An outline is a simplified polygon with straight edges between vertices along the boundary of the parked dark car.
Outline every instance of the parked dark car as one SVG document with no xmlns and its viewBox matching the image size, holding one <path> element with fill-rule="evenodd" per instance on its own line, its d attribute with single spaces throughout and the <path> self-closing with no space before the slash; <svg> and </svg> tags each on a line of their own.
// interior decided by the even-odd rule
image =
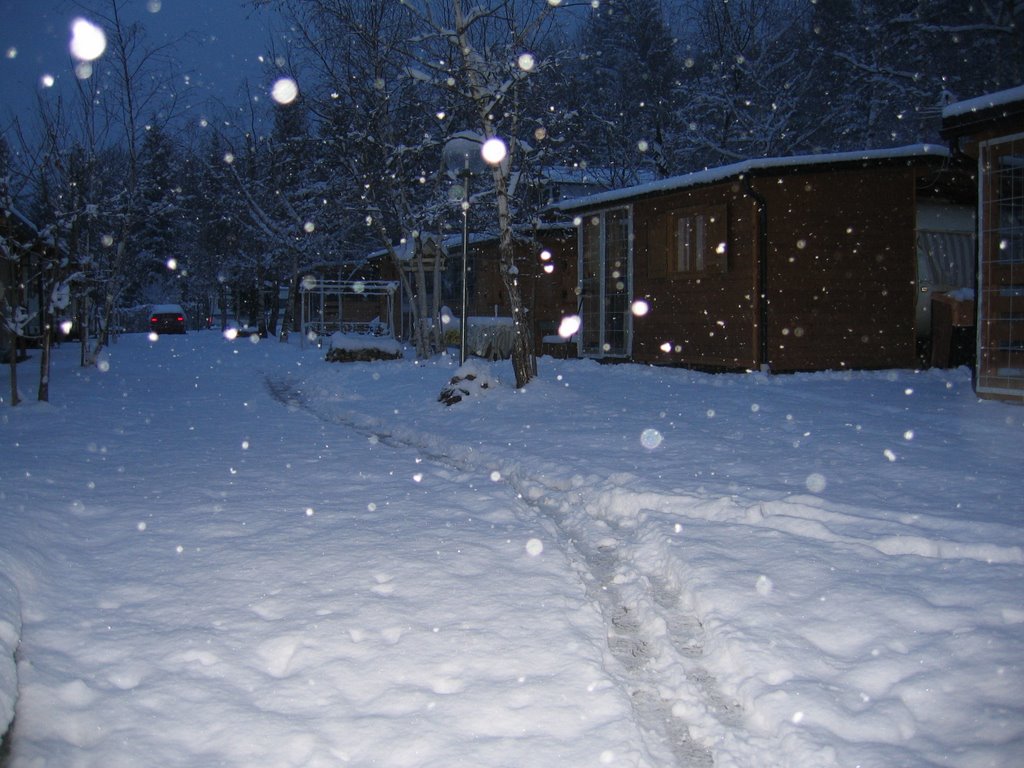
<svg viewBox="0 0 1024 768">
<path fill-rule="evenodd" d="M 186 323 L 185 314 L 180 305 L 174 304 L 153 305 L 150 315 L 149 324 L 150 331 L 159 334 L 186 334 Z"/>
</svg>

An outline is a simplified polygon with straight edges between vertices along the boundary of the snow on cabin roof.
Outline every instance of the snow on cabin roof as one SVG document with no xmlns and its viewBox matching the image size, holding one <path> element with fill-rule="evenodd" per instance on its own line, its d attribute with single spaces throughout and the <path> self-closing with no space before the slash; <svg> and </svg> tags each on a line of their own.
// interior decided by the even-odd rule
<svg viewBox="0 0 1024 768">
<path fill-rule="evenodd" d="M 551 207 L 556 210 L 568 211 L 601 206 L 606 204 L 663 192 L 668 192 L 715 182 L 765 170 L 866 161 L 879 161 L 930 156 L 947 158 L 951 155 L 947 147 L 934 144 L 917 144 L 894 148 L 825 154 L 814 154 L 783 157 L 750 159 L 727 165 L 658 180 L 653 182 L 560 202 Z"/>
<path fill-rule="evenodd" d="M 528 226 L 514 227 L 515 232 L 556 232 L 560 230 L 572 231 L 576 228 L 570 221 L 542 221 L 535 222 Z M 447 233 L 443 237 L 431 235 L 431 239 L 440 240 L 441 245 L 447 252 L 453 252 L 461 247 L 462 241 L 462 233 Z M 472 232 L 468 234 L 467 244 L 471 246 L 494 242 L 500 237 L 498 232 L 490 231 Z M 408 240 L 393 246 L 401 261 L 410 261 L 415 254 Z M 369 253 L 366 259 L 377 259 L 389 255 L 390 249 L 380 248 Z"/>
<path fill-rule="evenodd" d="M 955 118 L 969 113 L 973 113 L 997 107 L 1015 102 L 1024 101 L 1024 84 L 1016 87 L 953 103 L 944 108 L 942 114 L 943 119 Z"/>
<path fill-rule="evenodd" d="M 390 254 L 392 248 L 400 261 L 404 262 L 411 261 L 415 255 L 414 239 L 404 238 L 400 242 L 392 245 L 391 249 L 385 248 L 380 248 L 370 252 L 367 256 L 368 259 L 381 258 Z M 439 245 L 446 249 L 450 249 L 461 244 L 461 234 L 454 234 L 436 235 L 432 234 L 422 236 L 422 241 L 428 241 L 435 245 Z M 470 245 L 491 240 L 498 235 L 475 233 L 470 233 L 468 241 Z"/>
<path fill-rule="evenodd" d="M 608 187 L 614 184 L 615 180 L 623 175 L 621 169 L 603 166 L 547 166 L 542 169 L 542 175 L 545 180 L 561 183 L 583 185 L 591 184 Z M 654 174 L 644 170 L 635 170 L 634 173 L 645 182 L 655 178 Z"/>
</svg>

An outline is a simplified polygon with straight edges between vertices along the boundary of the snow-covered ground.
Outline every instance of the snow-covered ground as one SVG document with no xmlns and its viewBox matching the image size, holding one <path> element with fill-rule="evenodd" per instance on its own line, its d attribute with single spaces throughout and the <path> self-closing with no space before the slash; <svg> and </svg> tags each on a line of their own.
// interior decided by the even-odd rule
<svg viewBox="0 0 1024 768">
<path fill-rule="evenodd" d="M 77 348 L 57 350 L 51 403 L 9 407 L 7 369 L 0 377 L 0 729 L 15 692 L 8 655 L 20 636 L 10 766 L 786 766 L 1017 766 L 1024 751 L 1024 409 L 975 398 L 967 371 L 842 373 L 786 376 L 731 375 L 541 359 L 541 377 L 517 393 L 508 363 L 478 364 L 478 375 L 494 384 L 448 409 L 436 397 L 457 368 L 450 360 L 327 364 L 317 348 L 223 337 L 212 331 L 171 338 L 122 337 L 96 369 L 77 369 Z M 34 392 L 33 360 L 18 369 L 27 396 Z"/>
</svg>

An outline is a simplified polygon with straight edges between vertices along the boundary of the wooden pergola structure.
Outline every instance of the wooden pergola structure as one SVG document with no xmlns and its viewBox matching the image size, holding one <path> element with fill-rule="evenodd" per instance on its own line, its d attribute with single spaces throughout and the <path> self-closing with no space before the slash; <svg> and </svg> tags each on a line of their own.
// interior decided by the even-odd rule
<svg viewBox="0 0 1024 768">
<path fill-rule="evenodd" d="M 351 334 L 395 338 L 396 299 L 399 285 L 396 281 L 374 280 L 328 280 L 308 278 L 300 283 L 301 325 L 303 340 L 319 339 L 339 332 Z"/>
</svg>

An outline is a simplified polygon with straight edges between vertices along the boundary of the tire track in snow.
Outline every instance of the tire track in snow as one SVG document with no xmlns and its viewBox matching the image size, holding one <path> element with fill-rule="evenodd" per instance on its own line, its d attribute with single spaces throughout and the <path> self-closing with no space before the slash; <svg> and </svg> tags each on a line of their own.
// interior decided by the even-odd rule
<svg viewBox="0 0 1024 768">
<path fill-rule="evenodd" d="M 475 451 L 471 458 L 457 457 L 436 445 L 426 445 L 417 433 L 398 434 L 369 419 L 361 423 L 354 415 L 322 410 L 291 381 L 267 378 L 266 387 L 272 398 L 287 407 L 304 410 L 317 419 L 363 433 L 387 445 L 418 449 L 426 461 L 459 471 L 499 471 L 521 507 L 546 520 L 550 531 L 583 583 L 587 594 L 604 619 L 609 660 L 607 671 L 629 697 L 637 726 L 651 755 L 661 764 L 690 768 L 708 768 L 714 764 L 711 752 L 693 739 L 686 719 L 676 712 L 677 697 L 673 692 L 681 683 L 689 689 L 688 698 L 701 698 L 704 712 L 716 713 L 721 726 L 741 727 L 738 706 L 724 700 L 712 675 L 699 666 L 704 647 L 704 631 L 698 617 L 684 608 L 680 591 L 624 554 L 617 542 L 633 533 L 588 514 L 586 497 L 575 489 L 524 475 L 521 465 L 502 472 L 502 461 Z M 666 686 L 666 677 L 675 682 Z"/>
</svg>

